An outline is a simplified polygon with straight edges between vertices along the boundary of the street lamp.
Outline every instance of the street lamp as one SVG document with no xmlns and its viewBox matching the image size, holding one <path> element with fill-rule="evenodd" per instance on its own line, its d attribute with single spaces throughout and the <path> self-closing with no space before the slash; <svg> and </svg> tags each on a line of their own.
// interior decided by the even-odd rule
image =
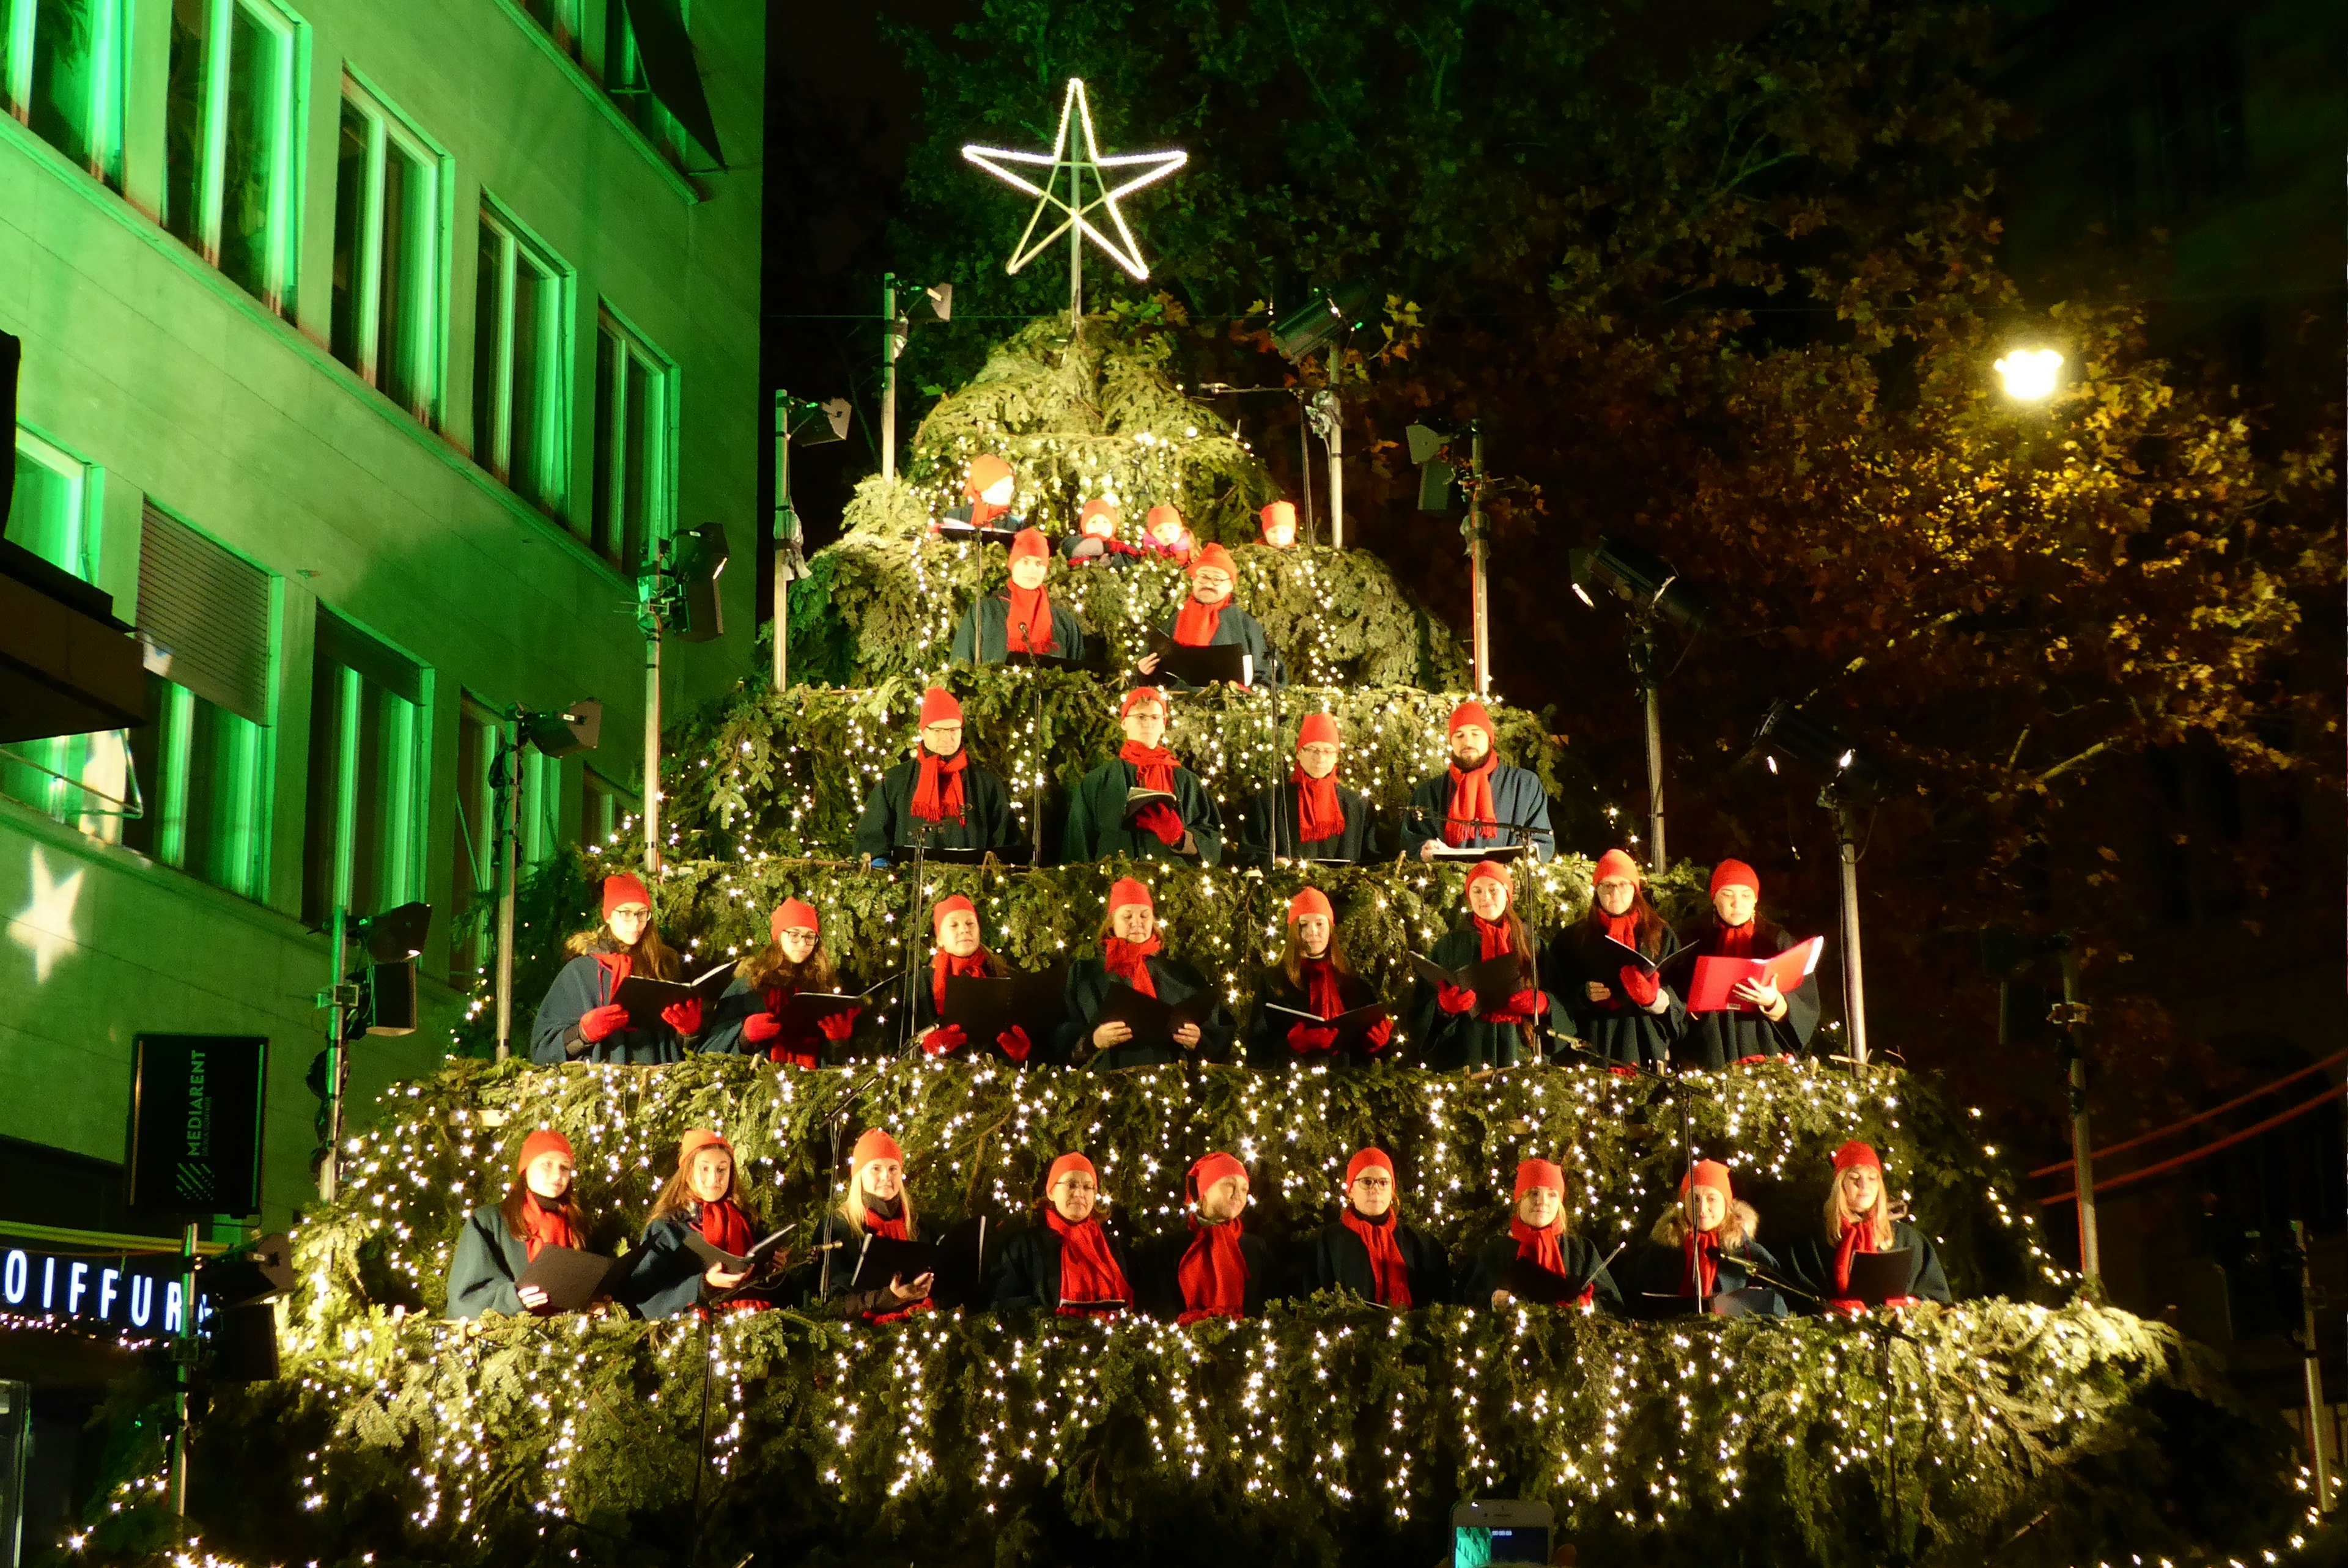
<svg viewBox="0 0 2348 1568">
<path fill-rule="evenodd" d="M 1999 374 L 2005 395 L 2018 402 L 2041 402 L 2052 395 L 2056 387 L 2058 373 L 2065 361 L 2063 354 L 2052 348 L 2033 350 L 2016 349 L 1993 363 L 1993 369 Z"/>
<path fill-rule="evenodd" d="M 1667 868 L 1663 748 L 1660 716 L 1657 620 L 1669 620 L 1692 637 L 1709 623 L 1710 608 L 1700 591 L 1661 558 L 1627 542 L 1601 536 L 1592 547 L 1569 552 L 1570 589 L 1585 606 L 1596 608 L 1595 592 L 1607 592 L 1625 601 L 1632 618 L 1629 655 L 1644 711 L 1650 794 L 1650 866 L 1658 876 Z"/>
<path fill-rule="evenodd" d="M 1356 278 L 1328 290 L 1317 291 L 1305 303 L 1278 322 L 1272 330 L 1274 347 L 1300 368 L 1309 356 L 1325 347 L 1330 350 L 1329 384 L 1309 393 L 1297 389 L 1301 404 L 1300 441 L 1303 450 L 1300 468 L 1305 501 L 1307 538 L 1312 535 L 1312 503 L 1308 436 L 1320 436 L 1326 450 L 1333 548 L 1344 548 L 1344 516 L 1342 406 L 1334 387 L 1339 353 L 1335 345 L 1341 335 L 1364 325 L 1380 290 L 1375 281 Z"/>
<path fill-rule="evenodd" d="M 659 771 L 662 712 L 662 643 L 664 631 L 693 642 L 716 641 L 722 635 L 722 608 L 716 586 L 730 555 L 722 523 L 713 521 L 657 542 L 638 576 L 637 621 L 645 640 L 645 700 L 644 822 L 645 835 L 644 870 L 656 876 L 660 869 L 660 824 Z"/>
<path fill-rule="evenodd" d="M 788 600 L 789 584 L 812 574 L 803 553 L 803 534 L 790 497 L 789 453 L 793 444 L 803 446 L 843 441 L 852 409 L 843 397 L 822 402 L 792 398 L 781 388 L 775 395 L 774 415 L 775 505 L 774 518 L 772 684 L 778 693 L 788 688 Z M 950 302 L 951 285 L 942 286 Z"/>
<path fill-rule="evenodd" d="M 899 281 L 893 273 L 883 274 L 883 351 L 880 428 L 881 477 L 892 480 L 896 472 L 896 364 L 910 334 L 912 318 L 898 309 Z M 951 283 L 929 285 L 922 291 L 936 321 L 943 323 L 951 320 L 953 287 Z"/>
<path fill-rule="evenodd" d="M 1771 774 L 1780 774 L 1779 758 L 1805 765 L 1826 778 L 1818 803 L 1833 815 L 1837 826 L 1840 868 L 1846 1010 L 1850 1025 L 1850 1055 L 1857 1065 L 1868 1061 L 1864 989 L 1857 875 L 1858 843 L 1856 807 L 1873 801 L 1881 791 L 1883 776 L 1873 762 L 1828 726 L 1801 715 L 1791 703 L 1780 700 L 1771 705 L 1756 733 L 1755 743 L 1764 749 Z"/>
<path fill-rule="evenodd" d="M 1482 433 L 1479 421 L 1470 420 L 1457 433 L 1425 425 L 1411 425 L 1406 431 L 1410 458 L 1422 471 L 1418 509 L 1426 511 L 1447 511 L 1453 494 L 1464 490 L 1468 509 L 1461 526 L 1471 563 L 1471 642 L 1473 686 L 1478 698 L 1488 696 L 1489 680 L 1488 564 L 1488 532 L 1480 502 L 1486 481 Z M 1468 464 L 1464 472 L 1450 459 L 1452 444 L 1465 436 L 1469 445 Z"/>
</svg>

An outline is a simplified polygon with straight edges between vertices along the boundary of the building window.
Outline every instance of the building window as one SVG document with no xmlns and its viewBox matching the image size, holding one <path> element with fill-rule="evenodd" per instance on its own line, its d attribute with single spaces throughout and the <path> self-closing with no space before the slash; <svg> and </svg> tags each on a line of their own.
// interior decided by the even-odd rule
<svg viewBox="0 0 2348 1568">
<path fill-rule="evenodd" d="M 598 323 L 592 542 L 596 550 L 633 575 L 644 565 L 649 542 L 671 531 L 674 511 L 675 370 L 668 362 L 605 313 Z"/>
<path fill-rule="evenodd" d="M 660 100 L 651 86 L 633 26 L 629 17 L 630 0 L 605 0 L 604 77 L 606 91 L 653 144 L 680 166 L 685 161 L 686 137 L 678 120 Z"/>
<path fill-rule="evenodd" d="M 291 314 L 294 292 L 295 131 L 294 107 L 298 49 L 306 29 L 265 0 L 172 0 L 166 118 L 165 226 L 271 309 Z"/>
<path fill-rule="evenodd" d="M 132 782 L 126 732 L 110 731 L 0 744 L 0 793 L 98 838 L 119 843 L 125 820 L 141 810 Z M 15 430 L 13 465 L 14 497 L 7 525 L 8 539 L 85 582 L 97 579 L 103 472 L 26 429 Z"/>
<path fill-rule="evenodd" d="M 422 669 L 322 608 L 318 613 L 312 701 L 308 805 L 305 821 L 304 916 L 313 925 L 322 924 L 337 904 L 355 916 L 374 914 L 422 897 L 423 807 L 426 796 L 426 681 Z"/>
<path fill-rule="evenodd" d="M 569 335 L 571 272 L 503 215 L 486 204 L 480 216 L 474 365 L 475 454 L 478 461 L 501 477 L 520 495 L 551 514 L 563 509 L 569 458 Z"/>
<path fill-rule="evenodd" d="M 258 900 L 266 891 L 271 650 L 275 587 L 271 576 L 149 505 L 142 518 L 137 620 L 149 666 L 149 723 L 130 743 L 144 814 L 125 825 L 124 843 L 216 886 Z"/>
<path fill-rule="evenodd" d="M 346 79 L 341 110 L 337 161 L 331 336 L 333 353 L 407 412 L 430 424 L 436 412 L 443 251 L 439 194 L 446 158 L 371 94 Z"/>
<path fill-rule="evenodd" d="M 108 183 L 119 187 L 125 52 L 124 0 L 0 0 L 0 102 L 51 145 Z"/>
<path fill-rule="evenodd" d="M 575 58 L 582 53 L 581 0 L 522 0 L 522 9 L 553 38 L 559 47 Z"/>
<path fill-rule="evenodd" d="M 592 769 L 583 769 L 581 829 L 581 843 L 587 846 L 609 845 L 615 840 L 633 809 L 630 794 Z"/>
</svg>

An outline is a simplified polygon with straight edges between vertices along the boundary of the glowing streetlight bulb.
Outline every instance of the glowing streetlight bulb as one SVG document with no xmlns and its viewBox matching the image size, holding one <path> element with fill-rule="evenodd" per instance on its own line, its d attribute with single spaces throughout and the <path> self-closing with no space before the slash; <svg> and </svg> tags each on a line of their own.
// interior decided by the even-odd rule
<svg viewBox="0 0 2348 1568">
<path fill-rule="evenodd" d="M 1993 367 L 2000 374 L 2006 395 L 2018 401 L 2036 402 L 2052 395 L 2064 356 L 2054 349 L 2016 350 L 1993 363 Z"/>
</svg>

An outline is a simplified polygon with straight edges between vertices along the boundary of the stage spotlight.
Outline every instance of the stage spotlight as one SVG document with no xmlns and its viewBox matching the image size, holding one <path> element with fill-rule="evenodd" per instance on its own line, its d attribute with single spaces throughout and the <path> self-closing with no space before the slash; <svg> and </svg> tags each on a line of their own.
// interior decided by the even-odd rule
<svg viewBox="0 0 2348 1568">
<path fill-rule="evenodd" d="M 550 758 L 561 758 L 598 748 L 602 704 L 592 699 L 582 699 L 564 711 L 545 712 L 520 709 L 518 715 L 522 739 Z"/>
<path fill-rule="evenodd" d="M 394 963 L 413 958 L 423 950 L 432 914 L 428 903 L 412 902 L 349 923 L 352 935 L 364 944 L 371 958 L 383 963 Z"/>
<path fill-rule="evenodd" d="M 953 285 L 949 282 L 927 286 L 923 291 L 937 321 L 943 323 L 951 320 Z"/>
<path fill-rule="evenodd" d="M 1570 587 L 1584 605 L 1595 608 L 1595 592 L 1603 590 L 1626 600 L 1635 610 L 1650 610 L 1691 634 L 1702 630 L 1709 620 L 1709 606 L 1701 592 L 1662 559 L 1633 544 L 1601 536 L 1595 546 L 1569 552 Z"/>
<path fill-rule="evenodd" d="M 2056 388 L 2059 370 L 2065 362 L 2063 354 L 2053 349 L 2014 350 L 1993 363 L 1993 369 L 2000 374 L 2004 394 L 2017 402 L 2040 402 L 2050 396 Z"/>
<path fill-rule="evenodd" d="M 1275 349 L 1292 362 L 1300 361 L 1332 343 L 1340 333 L 1364 325 L 1378 293 L 1378 285 L 1370 279 L 1354 279 L 1330 290 L 1317 291 L 1309 301 L 1276 323 L 1272 334 Z"/>
<path fill-rule="evenodd" d="M 713 520 L 678 537 L 675 572 L 684 598 L 682 624 L 669 629 L 684 641 L 704 642 L 717 640 L 723 633 L 722 607 L 717 589 L 718 580 L 730 556 L 723 525 Z"/>
<path fill-rule="evenodd" d="M 1805 764 L 1826 777 L 1828 791 L 1853 804 L 1874 795 L 1882 785 L 1882 774 L 1876 764 L 1830 727 L 1800 714 L 1792 703 L 1781 700 L 1771 704 L 1756 733 L 1755 743 L 1763 748 L 1771 773 L 1779 773 L 1778 757 Z"/>
</svg>

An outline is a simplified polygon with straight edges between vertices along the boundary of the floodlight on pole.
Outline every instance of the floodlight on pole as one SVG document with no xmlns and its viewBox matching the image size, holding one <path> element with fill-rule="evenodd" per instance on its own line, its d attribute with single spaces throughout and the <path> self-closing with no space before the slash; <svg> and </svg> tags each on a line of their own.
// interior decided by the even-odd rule
<svg viewBox="0 0 2348 1568">
<path fill-rule="evenodd" d="M 1840 877 L 1846 1014 L 1850 1025 L 1849 1052 L 1855 1065 L 1863 1066 L 1868 1060 L 1862 952 L 1857 870 L 1859 845 L 1856 808 L 1878 797 L 1884 779 L 1877 765 L 1831 727 L 1800 714 L 1793 704 L 1780 700 L 1770 706 L 1755 733 L 1755 744 L 1762 748 L 1771 773 L 1780 774 L 1779 758 L 1805 766 L 1824 779 L 1818 804 L 1832 815 L 1837 828 Z"/>
<path fill-rule="evenodd" d="M 326 1049 L 313 1071 L 324 1075 L 314 1085 L 322 1098 L 320 1132 L 323 1152 L 316 1178 L 321 1199 L 331 1202 L 338 1192 L 340 1143 L 350 1041 L 362 1032 L 407 1033 L 404 1029 L 376 1030 L 371 986 L 360 983 L 373 976 L 354 977 L 345 971 L 353 940 L 362 943 L 371 963 L 410 964 L 429 934 L 430 905 L 416 901 L 365 917 L 352 918 L 339 896 L 331 907 L 324 933 L 328 940 L 331 968 L 329 987 L 314 995 L 314 1004 L 326 1014 Z"/>
<path fill-rule="evenodd" d="M 898 309 L 899 281 L 893 273 L 884 273 L 881 319 L 883 325 L 880 442 L 881 477 L 893 480 L 896 473 L 896 364 L 909 337 L 912 323 L 911 315 Z M 951 320 L 953 284 L 928 285 L 922 292 L 935 320 L 942 323 Z"/>
<path fill-rule="evenodd" d="M 661 753 L 662 687 L 662 644 L 664 632 L 688 641 L 709 641 L 722 636 L 722 608 L 716 587 L 730 554 L 722 524 L 714 521 L 658 541 L 637 578 L 637 620 L 645 641 L 644 822 L 645 835 L 644 872 L 656 877 L 661 868 L 659 765 Z"/>
<path fill-rule="evenodd" d="M 2065 356 L 2056 350 L 2047 348 L 2035 350 L 2017 349 L 1995 361 L 1993 367 L 2000 375 L 2004 395 L 2016 402 L 2042 402 L 2054 392 Z"/>
<path fill-rule="evenodd" d="M 1663 559 L 1630 542 L 1601 536 L 1593 546 L 1569 551 L 1570 589 L 1585 606 L 1595 609 L 1601 592 L 1622 600 L 1630 612 L 1631 625 L 1628 650 L 1643 709 L 1647 768 L 1650 788 L 1648 860 L 1653 873 L 1660 876 L 1668 866 L 1665 818 L 1664 758 L 1660 711 L 1661 671 L 1656 623 L 1667 620 L 1693 637 L 1709 623 L 1709 608 L 1700 592 Z"/>
<path fill-rule="evenodd" d="M 772 685 L 778 693 L 788 689 L 788 590 L 790 584 L 813 574 L 803 551 L 804 539 L 790 493 L 789 456 L 792 446 L 814 446 L 844 440 L 852 409 L 844 397 L 820 402 L 793 399 L 786 391 L 777 389 L 774 405 L 775 508 L 773 521 L 773 557 Z"/>
<path fill-rule="evenodd" d="M 510 1058 L 513 1012 L 513 963 L 523 749 L 533 746 L 548 758 L 559 759 L 598 748 L 603 705 L 595 699 L 581 699 L 558 711 L 537 711 L 517 706 L 504 712 L 499 728 L 499 746 L 489 773 L 496 819 L 497 894 L 493 987 L 496 1059 L 501 1061 Z"/>
</svg>

